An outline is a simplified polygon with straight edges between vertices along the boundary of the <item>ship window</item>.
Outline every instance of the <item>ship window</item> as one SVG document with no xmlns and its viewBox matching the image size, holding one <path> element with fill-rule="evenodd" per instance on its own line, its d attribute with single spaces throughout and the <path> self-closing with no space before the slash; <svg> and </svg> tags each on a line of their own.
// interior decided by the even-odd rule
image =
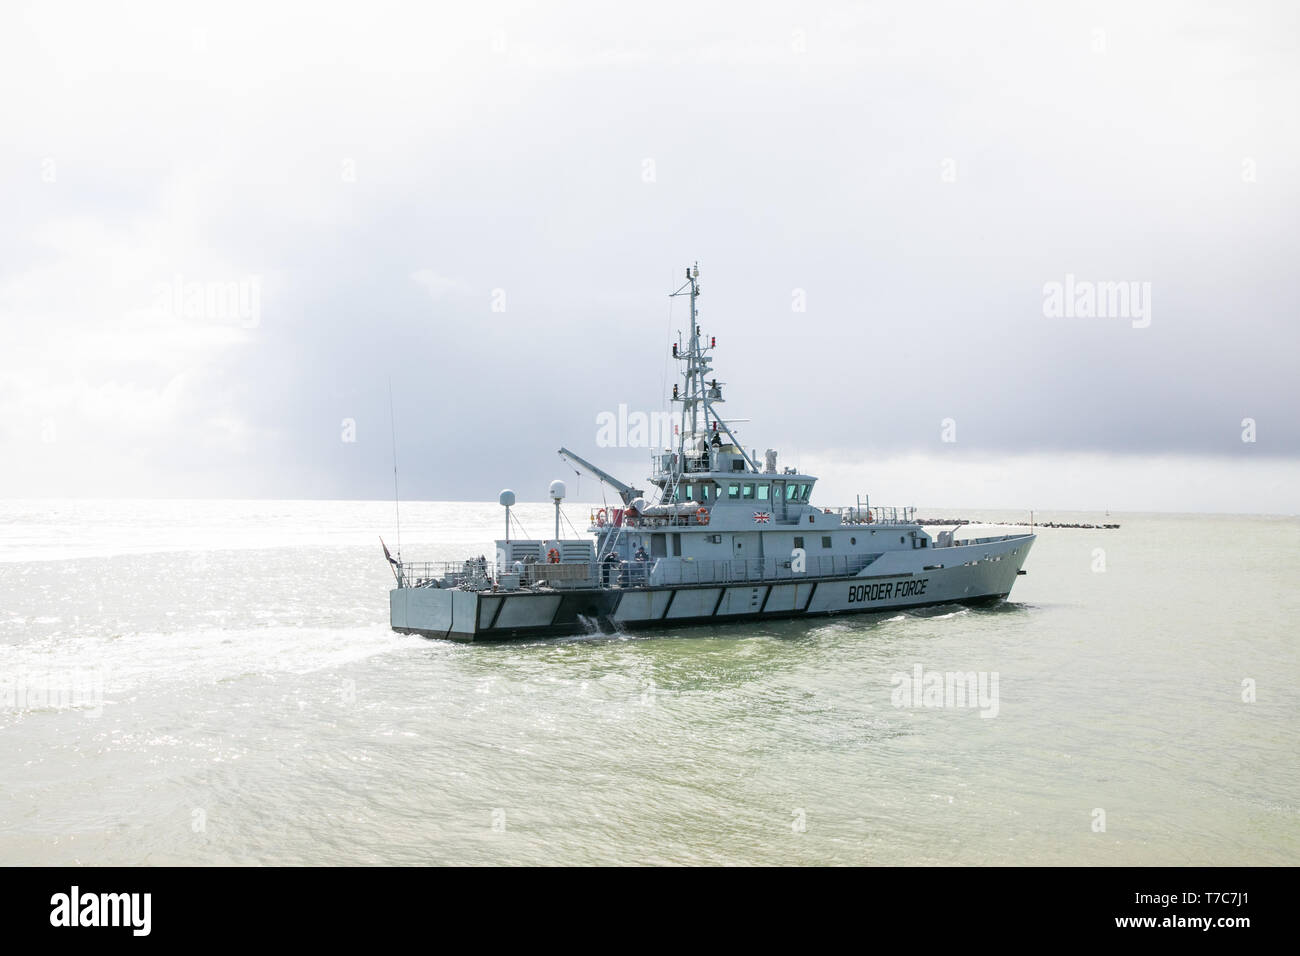
<svg viewBox="0 0 1300 956">
<path fill-rule="evenodd" d="M 743 486 L 743 498 L 748 499 L 754 499 L 755 487 L 753 483 L 745 483 Z"/>
<path fill-rule="evenodd" d="M 740 497 L 740 485 L 736 483 L 733 483 L 728 485 L 728 497 L 731 499 L 736 499 Z"/>
<path fill-rule="evenodd" d="M 651 557 L 666 557 L 666 541 L 664 533 L 655 533 L 651 535 L 651 546 L 650 553 Z"/>
<path fill-rule="evenodd" d="M 690 484 L 686 484 L 684 487 L 685 495 L 685 500 L 690 501 L 694 500 L 694 486 Z"/>
<path fill-rule="evenodd" d="M 798 485 L 791 483 L 786 486 L 786 497 L 787 501 L 793 501 L 797 499 L 798 493 Z"/>
<path fill-rule="evenodd" d="M 765 501 L 769 499 L 769 485 L 765 484 L 760 484 L 757 486 L 758 500 Z"/>
<path fill-rule="evenodd" d="M 850 540 L 850 544 L 852 545 L 856 545 L 856 538 L 851 536 Z"/>
<path fill-rule="evenodd" d="M 804 546 L 804 540 L 803 536 L 794 536 L 794 547 L 802 549 Z"/>
<path fill-rule="evenodd" d="M 700 485 L 701 492 L 700 499 L 702 501 L 706 501 L 710 500 L 711 494 L 713 487 L 712 483 L 705 482 Z"/>
<path fill-rule="evenodd" d="M 681 533 L 673 533 L 671 537 L 672 539 L 672 556 L 681 556 Z"/>
<path fill-rule="evenodd" d="M 832 540 L 830 536 L 822 536 L 821 540 L 823 549 L 828 549 L 832 547 Z"/>
</svg>

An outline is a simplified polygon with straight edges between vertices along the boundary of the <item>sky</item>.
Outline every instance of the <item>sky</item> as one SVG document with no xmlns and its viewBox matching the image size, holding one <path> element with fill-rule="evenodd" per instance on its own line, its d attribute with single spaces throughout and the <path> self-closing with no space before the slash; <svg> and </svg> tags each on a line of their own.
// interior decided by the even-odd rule
<svg viewBox="0 0 1300 956">
<path fill-rule="evenodd" d="M 601 436 L 601 415 L 664 412 L 674 378 L 668 346 L 689 323 L 686 300 L 667 298 L 698 261 L 702 331 L 717 338 L 716 369 L 743 444 L 822 476 L 818 501 L 983 507 L 1295 513 L 1300 510 L 1300 387 L 1295 264 L 1300 258 L 1297 7 L 1283 3 L 798 3 L 665 4 L 4 4 L 0 23 L 0 497 L 390 498 L 395 451 L 402 498 L 490 500 L 505 486 L 538 501 L 557 476 L 588 500 L 597 490 L 555 456 L 563 444 L 632 483 L 644 480 L 651 450 L 633 436 Z"/>
</svg>

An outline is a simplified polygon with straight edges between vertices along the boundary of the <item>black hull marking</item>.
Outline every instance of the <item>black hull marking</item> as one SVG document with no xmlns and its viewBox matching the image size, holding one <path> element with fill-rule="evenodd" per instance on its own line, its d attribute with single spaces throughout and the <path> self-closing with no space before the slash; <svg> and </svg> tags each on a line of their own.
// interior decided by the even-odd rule
<svg viewBox="0 0 1300 956">
<path fill-rule="evenodd" d="M 625 623 L 624 627 L 631 633 L 643 630 L 657 630 L 672 626 L 731 625 L 755 621 L 768 621 L 866 614 L 886 614 L 932 607 L 949 606 L 963 606 L 974 607 L 991 605 L 1006 599 L 1009 592 L 999 594 L 978 596 L 973 598 L 927 602 L 878 608 L 865 607 L 814 612 L 800 611 L 757 613 L 747 612 L 719 617 L 705 616 L 667 620 L 660 618 Z M 472 641 L 476 643 L 497 642 L 512 639 L 534 639 L 565 636 L 578 636 L 581 632 L 561 622 L 547 627 L 513 629 L 490 633 L 439 632 L 410 628 L 392 628 L 395 632 L 435 639 L 446 639 L 463 642 Z"/>
<path fill-rule="evenodd" d="M 674 600 L 677 593 L 677 589 L 673 589 L 670 593 L 669 598 L 665 606 L 664 612 L 661 616 L 660 620 L 668 620 L 668 615 Z"/>
<path fill-rule="evenodd" d="M 807 613 L 817 589 L 818 583 L 820 582 L 814 581 L 813 586 L 810 591 L 807 599 L 801 613 Z"/>
</svg>

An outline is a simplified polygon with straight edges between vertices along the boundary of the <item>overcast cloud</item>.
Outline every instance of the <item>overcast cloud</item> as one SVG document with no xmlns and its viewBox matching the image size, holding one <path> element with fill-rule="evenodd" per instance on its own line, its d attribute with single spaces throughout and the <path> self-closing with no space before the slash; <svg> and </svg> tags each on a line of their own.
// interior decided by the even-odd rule
<svg viewBox="0 0 1300 956">
<path fill-rule="evenodd" d="M 549 478 L 572 475 L 553 455 L 561 443 L 639 480 L 650 451 L 597 447 L 598 412 L 666 409 L 669 342 L 687 324 L 684 300 L 667 300 L 689 262 L 701 263 L 703 331 L 719 338 L 717 367 L 745 443 L 827 471 L 827 493 L 966 505 L 1300 511 L 1297 334 L 1298 15 L 1293 4 L 653 4 L 649 5 L 401 4 L 7 4 L 0 16 L 0 330 L 0 495 L 382 497 L 391 494 L 390 379 L 403 493 L 416 498 L 491 498 L 504 484 L 538 500 Z M 1047 285 L 1132 282 L 1138 296 L 1120 316 L 1053 316 L 1044 304 Z"/>
</svg>

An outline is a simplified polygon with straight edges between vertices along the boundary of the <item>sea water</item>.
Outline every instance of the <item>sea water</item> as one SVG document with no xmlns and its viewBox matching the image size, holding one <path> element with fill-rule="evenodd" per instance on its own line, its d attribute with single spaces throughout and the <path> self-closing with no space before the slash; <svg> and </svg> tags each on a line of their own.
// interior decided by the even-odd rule
<svg viewBox="0 0 1300 956">
<path fill-rule="evenodd" d="M 391 573 L 378 539 L 398 549 L 392 503 L 277 501 L 2 501 L 0 509 L 0 862 L 10 864 L 724 863 L 729 864 L 1294 864 L 1300 861 L 1300 585 L 1296 517 L 1040 514 L 1057 522 L 1120 522 L 1120 530 L 1043 529 L 1009 600 L 988 609 L 937 608 L 913 612 L 580 635 L 470 646 L 395 634 L 387 627 Z M 504 525 L 500 507 L 489 503 L 404 503 L 400 549 L 412 561 L 491 556 Z M 550 505 L 515 508 L 532 537 L 554 533 Z M 995 521 L 1023 515 L 934 507 L 920 512 Z M 565 514 L 584 529 L 592 506 L 571 505 Z"/>
</svg>

